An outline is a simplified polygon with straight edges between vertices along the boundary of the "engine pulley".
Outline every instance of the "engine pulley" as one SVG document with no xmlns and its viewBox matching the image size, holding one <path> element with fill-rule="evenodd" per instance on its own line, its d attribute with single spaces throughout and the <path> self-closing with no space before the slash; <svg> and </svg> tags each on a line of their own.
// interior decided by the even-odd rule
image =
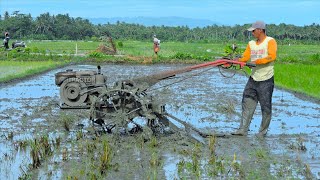
<svg viewBox="0 0 320 180">
<path fill-rule="evenodd" d="M 75 78 L 69 78 L 65 80 L 64 80 L 60 87 L 60 96 L 62 100 L 66 105 L 71 106 L 81 106 L 86 101 L 88 94 L 86 93 L 80 93 L 87 90 L 87 87 L 85 83 L 79 79 Z"/>
</svg>

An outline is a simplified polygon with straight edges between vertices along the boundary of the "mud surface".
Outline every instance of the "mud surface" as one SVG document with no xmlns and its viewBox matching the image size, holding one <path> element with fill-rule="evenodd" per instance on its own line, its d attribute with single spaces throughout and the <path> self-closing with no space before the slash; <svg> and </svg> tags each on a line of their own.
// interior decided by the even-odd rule
<svg viewBox="0 0 320 180">
<path fill-rule="evenodd" d="M 226 179 L 230 177 L 241 178 L 256 178 L 260 177 L 285 179 L 290 178 L 320 178 L 320 104 L 300 99 L 292 94 L 275 88 L 273 99 L 273 116 L 269 131 L 265 138 L 259 138 L 255 136 L 259 129 L 261 118 L 261 112 L 258 106 L 250 127 L 249 135 L 245 137 L 228 136 L 221 138 L 202 138 L 192 133 L 202 144 L 187 137 L 182 125 L 172 119 L 170 120 L 182 129 L 178 132 L 152 136 L 146 131 L 137 134 L 121 136 L 112 134 L 108 134 L 97 137 L 91 123 L 88 119 L 88 110 L 60 110 L 59 105 L 59 88 L 54 85 L 54 74 L 67 69 L 82 70 L 96 70 L 96 66 L 88 65 L 76 65 L 49 72 L 25 81 L 0 86 L 0 179 L 34 178 L 43 179 L 58 179 L 70 177 L 76 177 L 81 179 L 94 178 L 121 179 L 135 179 L 218 178 Z M 232 78 L 225 78 L 220 75 L 217 67 L 209 70 L 196 70 L 159 83 L 152 87 L 148 93 L 165 103 L 167 112 L 189 123 L 203 132 L 214 134 L 229 134 L 238 127 L 240 117 L 242 92 L 247 80 L 244 75 L 237 74 Z M 102 73 L 108 76 L 108 86 L 119 80 L 138 77 L 164 71 L 183 67 L 187 65 L 119 65 L 107 64 L 102 67 Z M 43 137 L 48 137 L 51 153 L 40 153 L 41 163 L 38 167 L 31 167 L 34 163 L 32 142 Z M 139 120 L 142 125 L 145 123 L 143 119 Z"/>
</svg>

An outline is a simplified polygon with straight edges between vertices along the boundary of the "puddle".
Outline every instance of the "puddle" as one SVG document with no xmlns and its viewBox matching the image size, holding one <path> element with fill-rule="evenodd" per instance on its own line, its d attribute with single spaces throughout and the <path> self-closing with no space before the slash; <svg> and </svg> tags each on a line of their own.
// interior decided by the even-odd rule
<svg viewBox="0 0 320 180">
<path fill-rule="evenodd" d="M 14 135 L 13 141 L 7 141 L 3 136 L 0 141 L 1 167 L 0 179 L 18 179 L 23 174 L 20 165 L 24 167 L 31 162 L 29 153 L 15 152 L 14 141 L 29 139 L 48 133 L 52 139 L 62 136 L 66 139 L 72 139 L 79 134 L 79 129 L 73 129 L 71 133 L 65 134 L 61 119 L 57 118 L 61 112 L 74 115 L 77 122 L 86 126 L 91 123 L 83 123 L 87 111 L 60 110 L 57 106 L 59 102 L 59 89 L 54 83 L 54 74 L 67 69 L 80 70 L 97 70 L 94 65 L 74 65 L 57 70 L 51 71 L 35 78 L 1 87 L 0 92 L 0 133 L 6 136 L 12 131 Z M 166 110 L 171 114 L 189 123 L 202 131 L 210 133 L 229 133 L 235 130 L 239 125 L 239 113 L 241 113 L 241 102 L 242 92 L 247 80 L 245 76 L 237 74 L 232 78 L 221 77 L 216 67 L 208 71 L 197 70 L 183 74 L 169 80 L 163 81 L 155 85 L 148 93 L 166 104 Z M 224 154 L 232 156 L 236 152 L 241 156 L 247 156 L 246 149 L 247 145 L 251 149 L 262 146 L 275 155 L 287 155 L 293 159 L 301 159 L 301 162 L 310 166 L 311 171 L 316 178 L 320 178 L 320 155 L 318 151 L 320 143 L 320 105 L 315 103 L 299 99 L 292 94 L 275 88 L 273 98 L 273 117 L 269 129 L 268 135 L 262 143 L 257 141 L 254 134 L 258 132 L 261 120 L 261 112 L 258 104 L 250 127 L 249 136 L 245 138 L 231 138 L 218 140 L 217 154 Z M 119 65 L 110 64 L 102 66 L 102 73 L 108 77 L 107 84 L 110 88 L 115 81 L 148 75 L 159 72 L 181 68 L 187 65 Z M 178 178 L 177 167 L 179 160 L 176 155 L 169 152 L 163 152 L 163 163 L 164 178 L 169 179 Z M 37 177 L 59 179 L 66 176 L 62 169 L 49 163 L 46 167 L 40 169 Z M 299 138 L 303 139 L 303 144 L 307 150 L 303 151 L 295 149 L 290 149 L 290 145 L 299 144 Z M 7 153 L 14 155 L 9 164 L 2 155 Z M 76 148 L 67 143 L 63 142 L 65 147 Z M 61 154 L 54 157 L 61 161 Z M 187 80 L 176 83 L 183 78 Z M 144 124 L 138 119 L 138 124 Z M 138 179 L 146 176 L 137 176 Z M 234 147 L 229 149 L 224 147 Z"/>
</svg>

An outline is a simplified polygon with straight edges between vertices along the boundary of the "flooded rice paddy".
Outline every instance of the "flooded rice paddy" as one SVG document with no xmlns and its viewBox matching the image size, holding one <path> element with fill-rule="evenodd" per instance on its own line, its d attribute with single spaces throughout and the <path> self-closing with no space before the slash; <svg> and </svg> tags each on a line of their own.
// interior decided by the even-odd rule
<svg viewBox="0 0 320 180">
<path fill-rule="evenodd" d="M 96 136 L 91 123 L 88 119 L 89 114 L 88 110 L 60 110 L 59 105 L 59 89 L 54 82 L 54 74 L 67 69 L 82 70 L 97 70 L 94 65 L 74 65 L 46 73 L 17 83 L 6 84 L 0 85 L 0 179 L 64 179 L 68 178 L 89 179 L 176 179 L 184 178 L 189 179 L 226 179 L 230 178 L 241 179 L 273 179 L 301 178 L 320 179 L 320 107 L 318 103 L 300 99 L 293 94 L 276 88 L 273 97 L 273 117 L 267 136 L 263 138 L 256 137 L 261 121 L 261 111 L 258 105 L 247 137 L 228 136 L 201 138 L 204 144 L 198 143 L 185 136 L 183 126 L 173 119 L 169 119 L 180 128 L 182 132 L 177 132 L 153 136 L 144 132 L 132 135 L 122 136 L 111 134 Z M 148 93 L 166 104 L 167 112 L 190 124 L 203 132 L 213 134 L 229 134 L 239 126 L 242 92 L 247 80 L 243 74 L 237 74 L 231 78 L 226 78 L 220 75 L 218 68 L 192 71 L 159 83 L 152 87 Z M 120 65 L 108 64 L 102 66 L 102 73 L 108 77 L 108 86 L 119 80 L 143 76 L 159 72 L 185 67 L 187 65 Z"/>
</svg>

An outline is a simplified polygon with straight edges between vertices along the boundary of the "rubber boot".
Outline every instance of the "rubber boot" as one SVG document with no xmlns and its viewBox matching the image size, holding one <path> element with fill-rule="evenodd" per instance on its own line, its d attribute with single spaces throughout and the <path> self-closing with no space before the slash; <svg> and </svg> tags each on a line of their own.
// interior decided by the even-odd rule
<svg viewBox="0 0 320 180">
<path fill-rule="evenodd" d="M 259 133 L 257 135 L 262 137 L 266 135 L 268 130 L 269 124 L 270 126 L 271 118 L 271 113 L 270 111 L 268 112 L 262 112 L 262 119 L 261 124 L 259 129 Z"/>
<path fill-rule="evenodd" d="M 238 130 L 230 134 L 234 135 L 245 136 L 248 134 L 249 127 L 255 110 L 256 109 L 257 101 L 254 100 L 250 98 L 244 98 L 242 104 L 242 115 L 240 123 L 240 126 Z"/>
</svg>

